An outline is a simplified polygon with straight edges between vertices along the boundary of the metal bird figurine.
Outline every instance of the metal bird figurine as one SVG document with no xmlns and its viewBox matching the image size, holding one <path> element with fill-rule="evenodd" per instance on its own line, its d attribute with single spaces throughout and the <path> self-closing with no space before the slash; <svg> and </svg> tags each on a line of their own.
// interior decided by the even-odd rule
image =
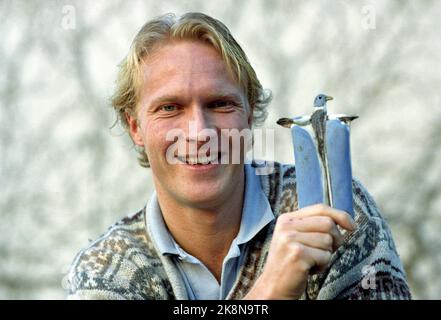
<svg viewBox="0 0 441 320">
<path fill-rule="evenodd" d="M 333 205 L 332 197 L 331 193 L 329 169 L 326 156 L 326 145 L 325 143 L 326 131 L 327 111 L 326 102 L 333 99 L 332 97 L 323 94 L 319 94 L 314 101 L 314 106 L 315 110 L 311 116 L 311 123 L 314 133 L 316 139 L 317 147 L 321 162 L 323 171 L 325 175 L 325 180 L 328 185 L 325 189 L 325 198 L 328 205 L 332 207 Z"/>
<path fill-rule="evenodd" d="M 294 125 L 305 126 L 311 124 L 311 116 L 298 116 L 291 118 L 282 118 L 278 119 L 277 124 L 278 124 L 286 128 L 290 128 Z M 351 121 L 352 121 L 358 118 L 358 116 L 352 116 L 344 114 L 327 114 L 327 120 L 332 120 L 337 119 L 349 125 Z M 325 108 L 326 114 L 327 112 L 326 102 L 334 99 L 330 96 L 327 96 L 323 94 L 319 94 L 314 101 L 314 106 L 320 108 L 323 104 Z"/>
<path fill-rule="evenodd" d="M 328 114 L 326 103 L 334 98 L 324 94 L 320 94 L 315 97 L 314 104 L 314 111 L 311 116 L 303 116 L 291 118 L 281 118 L 276 123 L 291 130 L 292 134 L 296 161 L 297 183 L 297 188 L 299 208 L 316 203 L 324 203 L 353 214 L 352 201 L 352 178 L 349 145 L 349 130 L 350 122 L 359 117 L 342 114 Z M 308 131 L 302 128 L 309 125 L 313 128 L 315 144 Z"/>
</svg>

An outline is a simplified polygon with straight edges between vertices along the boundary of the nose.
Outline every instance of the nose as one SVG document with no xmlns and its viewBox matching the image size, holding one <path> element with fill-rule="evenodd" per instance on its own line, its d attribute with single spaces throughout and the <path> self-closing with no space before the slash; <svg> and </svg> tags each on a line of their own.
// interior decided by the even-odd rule
<svg viewBox="0 0 441 320">
<path fill-rule="evenodd" d="M 207 142 L 208 137 L 212 135 L 212 131 L 211 122 L 209 116 L 202 106 L 196 105 L 191 108 L 189 120 L 189 129 L 187 137 L 187 141 L 202 142 Z"/>
</svg>

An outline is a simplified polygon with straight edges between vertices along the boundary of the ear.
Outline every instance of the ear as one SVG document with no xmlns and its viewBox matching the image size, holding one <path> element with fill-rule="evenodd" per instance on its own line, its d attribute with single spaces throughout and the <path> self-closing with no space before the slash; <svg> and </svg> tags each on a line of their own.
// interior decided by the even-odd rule
<svg viewBox="0 0 441 320">
<path fill-rule="evenodd" d="M 140 128 L 139 128 L 137 119 L 131 115 L 127 112 L 125 114 L 126 120 L 128 124 L 129 130 L 130 135 L 134 143 L 139 146 L 144 147 L 144 141 L 143 141 Z"/>
</svg>

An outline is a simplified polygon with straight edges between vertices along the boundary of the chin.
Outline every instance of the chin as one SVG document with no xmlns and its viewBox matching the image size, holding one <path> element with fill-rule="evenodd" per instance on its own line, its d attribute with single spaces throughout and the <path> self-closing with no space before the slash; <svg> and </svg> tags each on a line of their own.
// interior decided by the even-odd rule
<svg viewBox="0 0 441 320">
<path fill-rule="evenodd" d="M 218 185 L 208 184 L 202 183 L 198 185 L 191 185 L 181 189 L 178 197 L 182 199 L 180 200 L 188 205 L 196 207 L 205 207 L 217 205 L 219 202 L 223 202 L 225 197 L 226 190 Z M 183 193 L 182 190 L 186 190 Z"/>
</svg>

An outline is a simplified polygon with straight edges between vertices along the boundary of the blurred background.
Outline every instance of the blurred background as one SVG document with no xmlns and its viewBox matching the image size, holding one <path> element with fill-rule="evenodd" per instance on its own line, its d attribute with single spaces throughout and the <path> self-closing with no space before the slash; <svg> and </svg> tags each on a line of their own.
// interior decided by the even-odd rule
<svg viewBox="0 0 441 320">
<path fill-rule="evenodd" d="M 248 55 L 263 85 L 273 91 L 274 96 L 264 128 L 273 129 L 277 143 L 271 159 L 287 163 L 294 162 L 289 132 L 274 123 L 279 117 L 310 114 L 314 96 L 321 91 L 334 97 L 329 106 L 333 112 L 356 114 L 361 117 L 352 126 L 353 171 L 373 195 L 392 229 L 395 241 L 407 274 L 414 298 L 441 299 L 441 183 L 441 125 L 441 1 L 352 1 L 346 0 L 324 1 L 203 1 L 110 0 L 84 1 L 0 1 L 0 299 L 64 299 L 63 278 L 75 254 L 117 220 L 140 209 L 147 201 L 152 190 L 150 171 L 138 166 L 132 144 L 119 126 L 111 128 L 116 118 L 108 102 L 113 90 L 118 64 L 127 52 L 133 38 L 142 25 L 151 18 L 169 12 L 201 11 L 221 20 L 226 24 Z"/>
</svg>

